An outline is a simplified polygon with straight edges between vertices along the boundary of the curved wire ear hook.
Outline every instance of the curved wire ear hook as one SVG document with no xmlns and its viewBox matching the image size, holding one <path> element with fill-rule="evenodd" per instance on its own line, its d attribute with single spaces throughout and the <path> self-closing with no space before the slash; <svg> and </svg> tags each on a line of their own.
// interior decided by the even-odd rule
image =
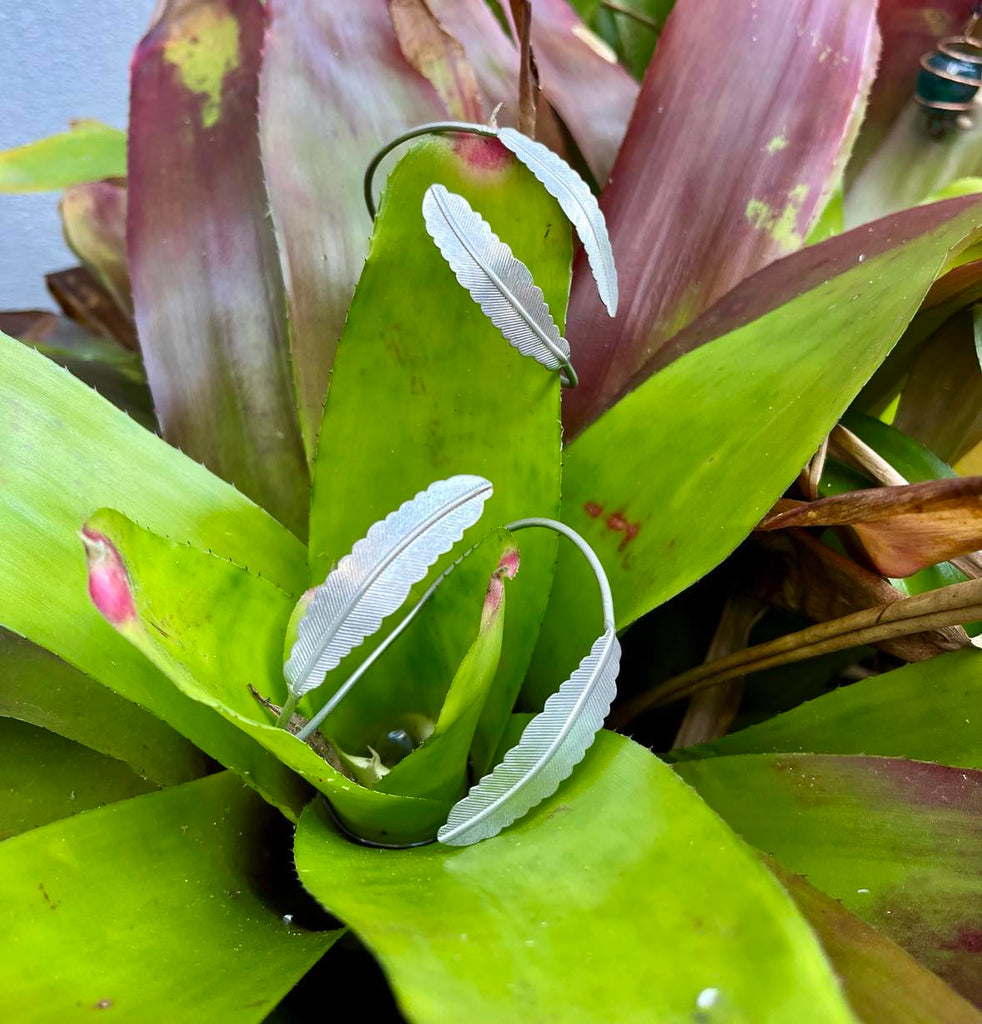
<svg viewBox="0 0 982 1024">
<path fill-rule="evenodd" d="M 466 845 L 492 836 L 556 790 L 581 759 L 603 721 L 614 694 L 620 651 L 616 636 L 613 600 L 608 578 L 597 555 L 581 535 L 563 523 L 548 518 L 534 517 L 511 522 L 504 528 L 513 533 L 528 528 L 547 528 L 567 538 L 578 548 L 593 570 L 600 592 L 604 630 L 572 676 L 549 698 L 543 711 L 531 721 L 518 745 L 506 754 L 506 760 L 471 789 L 470 793 L 455 805 L 437 838 L 405 844 L 381 844 L 354 835 L 340 820 L 325 795 L 324 799 L 340 832 L 361 845 L 385 849 L 406 849 L 422 846 L 439 840 L 450 845 Z M 297 736 L 304 740 L 329 714 L 391 643 L 404 631 L 440 585 L 466 555 L 466 553 L 436 578 L 414 607 Z M 534 754 L 529 761 L 529 745 L 522 745 L 530 731 L 535 733 Z M 527 783 L 538 777 L 535 796 L 521 793 Z M 503 765 L 510 784 L 502 787 L 497 776 Z M 589 729 L 573 729 L 584 716 Z M 516 783 L 516 768 L 521 774 Z"/>
<path fill-rule="evenodd" d="M 608 578 L 598 557 L 593 549 L 580 534 L 562 522 L 543 517 L 530 517 L 510 523 L 504 528 L 510 532 L 516 532 L 523 529 L 536 527 L 549 529 L 565 537 L 577 547 L 589 564 L 595 575 L 600 592 L 604 627 L 604 631 L 612 631 L 616 629 L 612 594 Z"/>
<path fill-rule="evenodd" d="M 365 171 L 363 186 L 365 201 L 370 216 L 374 220 L 377 210 L 373 195 L 373 178 L 380 163 L 391 151 L 406 142 L 418 137 L 429 134 L 464 133 L 494 138 L 498 138 L 498 128 L 492 125 L 484 125 L 465 122 L 443 121 L 424 124 L 401 134 L 382 147 L 372 158 Z"/>
</svg>

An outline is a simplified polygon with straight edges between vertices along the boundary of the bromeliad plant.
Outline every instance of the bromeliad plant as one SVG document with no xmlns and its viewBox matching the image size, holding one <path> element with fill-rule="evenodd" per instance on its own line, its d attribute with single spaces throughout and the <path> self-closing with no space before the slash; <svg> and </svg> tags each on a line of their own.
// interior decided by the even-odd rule
<svg viewBox="0 0 982 1024">
<path fill-rule="evenodd" d="M 3 811 L 4 1000 L 15 1020 L 69 1019 L 103 1009 L 134 1019 L 274 1020 L 323 1011 L 326 983 L 378 1012 L 367 990 L 322 972 L 359 958 L 339 938 L 291 889 L 290 847 L 302 887 L 369 947 L 409 1020 L 974 1021 L 980 984 L 978 656 L 960 625 L 982 617 L 977 568 L 979 487 L 877 417 L 899 394 L 895 423 L 959 460 L 979 443 L 975 418 L 944 423 L 952 356 L 972 335 L 982 203 L 970 197 L 914 208 L 842 233 L 833 211 L 893 202 L 880 154 L 905 132 L 906 4 L 881 4 L 884 54 L 847 178 L 842 171 L 868 99 L 879 38 L 873 0 L 747 5 L 678 0 L 640 86 L 562 0 L 511 5 L 413 0 L 336 5 L 310 0 L 169 0 L 134 56 L 129 136 L 92 125 L 0 157 L 0 185 L 64 188 L 65 234 L 87 268 L 57 282 L 74 322 L 19 313 L 0 348 L 0 723 L 10 799 Z M 866 643 L 911 664 L 774 715 L 745 700 L 741 730 L 726 736 L 747 672 Z M 637 2 L 633 20 L 609 4 L 579 6 L 632 70 L 643 68 L 667 4 Z M 681 592 L 722 563 L 723 611 L 704 667 L 706 613 Z M 819 624 L 741 651 L 765 602 Z M 417 140 L 388 172 L 373 229 L 363 207 L 364 180 L 408 134 Z M 616 723 L 636 727 L 664 756 L 603 730 L 628 625 Z M 843 666 L 816 659 L 822 680 L 794 677 L 798 703 Z M 486 118 L 495 103 L 516 98 L 521 131 Z M 693 694 L 674 745 L 678 719 L 649 710 Z M 921 132 L 920 146 L 970 147 L 971 133 L 937 140 Z M 158 438 L 82 383 L 160 427 Z M 544 100 L 534 109 L 529 41 L 535 50 Z M 601 208 L 559 153 L 599 186 Z M 724 24 L 731 53 L 704 44 Z M 828 241 L 804 245 L 821 214 Z M 977 363 L 956 382 L 978 388 Z"/>
</svg>

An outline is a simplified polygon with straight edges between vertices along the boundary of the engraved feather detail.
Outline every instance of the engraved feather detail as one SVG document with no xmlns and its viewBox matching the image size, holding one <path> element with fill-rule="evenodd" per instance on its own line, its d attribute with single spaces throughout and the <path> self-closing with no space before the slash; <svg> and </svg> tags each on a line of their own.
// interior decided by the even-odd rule
<svg viewBox="0 0 982 1024">
<path fill-rule="evenodd" d="M 612 625 L 594 643 L 575 671 L 546 702 L 542 711 L 529 722 L 516 746 L 509 750 L 502 761 L 455 805 L 438 834 L 439 841 L 448 845 L 465 846 L 492 837 L 553 793 L 585 755 L 602 725 L 615 695 L 620 656 L 619 644 Z"/>
<path fill-rule="evenodd" d="M 605 219 L 596 199 L 585 181 L 560 157 L 545 146 L 508 127 L 498 130 L 498 138 L 533 174 L 557 202 L 573 226 L 584 247 L 599 294 L 610 316 L 615 316 L 618 304 L 618 281 L 613 254 Z"/>
<path fill-rule="evenodd" d="M 542 291 L 534 282 L 528 267 L 514 256 L 509 246 L 500 240 L 485 220 L 473 210 L 464 198 L 439 185 L 432 185 L 425 192 L 422 207 L 426 228 L 459 282 L 469 293 L 485 314 L 519 352 L 535 359 L 551 371 L 569 365 L 569 345 L 560 333 L 545 302 Z"/>
<path fill-rule="evenodd" d="M 284 672 L 291 694 L 298 698 L 321 684 L 326 673 L 332 669 L 352 650 L 380 628 L 383 619 L 398 609 L 405 601 L 412 586 L 424 578 L 435 561 L 461 539 L 465 531 L 479 519 L 493 490 L 491 482 L 479 476 L 461 475 L 436 482 L 373 525 L 316 590 L 301 621 Z"/>
</svg>

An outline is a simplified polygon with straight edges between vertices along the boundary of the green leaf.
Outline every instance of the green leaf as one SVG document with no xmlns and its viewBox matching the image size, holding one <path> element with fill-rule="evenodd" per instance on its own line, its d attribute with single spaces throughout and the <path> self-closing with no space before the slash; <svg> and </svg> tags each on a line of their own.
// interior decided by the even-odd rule
<svg viewBox="0 0 982 1024">
<path fill-rule="evenodd" d="M 126 133 L 93 120 L 77 120 L 69 131 L 0 153 L 0 192 L 12 193 L 57 190 L 77 184 L 126 175 Z"/>
<path fill-rule="evenodd" d="M 209 765 L 205 755 L 163 722 L 43 649 L 5 630 L 0 630 L 0 715 L 38 726 L 127 764 L 139 775 L 163 786 L 189 781 L 206 773 Z"/>
<path fill-rule="evenodd" d="M 653 755 L 620 736 L 602 732 L 586 758 L 557 794 L 495 838 L 457 851 L 435 846 L 393 855 L 357 847 L 340 838 L 314 806 L 306 811 L 297 832 L 295 854 L 301 880 L 323 905 L 351 925 L 382 963 L 404 1012 L 415 1024 L 560 1020 L 567 1024 L 602 1020 L 853 1021 L 817 943 L 780 888 L 750 853 Z"/>
<path fill-rule="evenodd" d="M 133 57 L 130 96 L 128 252 L 137 324 L 156 412 L 165 438 L 245 493 L 300 536 L 304 535 L 309 501 L 309 476 L 299 427 L 290 368 L 286 299 L 264 180 L 256 122 L 262 42 L 268 14 L 262 3 L 197 0 L 193 3 L 164 3 Z"/>
<path fill-rule="evenodd" d="M 955 471 L 925 445 L 892 426 L 876 418 L 851 410 L 842 417 L 842 424 L 872 448 L 909 481 L 916 482 L 955 477 Z"/>
<path fill-rule="evenodd" d="M 248 760 L 230 758 L 225 763 L 292 817 L 309 795 L 300 777 L 328 796 L 338 813 L 359 834 L 386 842 L 411 841 L 432 836 L 446 817 L 447 807 L 435 801 L 396 796 L 360 787 L 343 776 L 296 736 L 273 724 L 275 717 L 250 693 L 249 685 L 281 707 L 286 697 L 282 653 L 287 623 L 296 599 L 261 578 L 222 559 L 150 533 L 112 510 L 102 510 L 87 521 L 88 534 L 109 540 L 122 559 L 135 613 L 119 622 L 118 631 L 149 659 L 185 697 L 218 712 L 241 738 L 241 745 L 250 751 Z M 277 771 L 269 781 L 270 761 Z"/>
<path fill-rule="evenodd" d="M 5 311 L 0 314 L 0 330 L 34 349 L 69 371 L 150 431 L 158 429 L 141 357 L 113 340 L 95 335 L 75 321 L 45 311 Z"/>
<path fill-rule="evenodd" d="M 140 777 L 127 764 L 41 728 L 10 718 L 0 718 L 0 840 L 57 820 L 109 803 L 150 792 L 158 788 L 153 782 Z"/>
<path fill-rule="evenodd" d="M 674 752 L 670 757 L 681 760 L 726 754 L 796 752 L 885 755 L 982 769 L 982 732 L 978 713 L 982 696 L 982 652 L 968 648 L 864 679 L 821 696 L 769 720 L 709 743 Z"/>
<path fill-rule="evenodd" d="M 687 353 L 632 391 L 566 449 L 562 520 L 583 534 L 599 555 L 611 580 L 619 627 L 626 625 L 687 586 L 716 565 L 738 545 L 791 482 L 898 337 L 947 258 L 982 222 L 982 203 L 975 203 L 940 226 L 828 280 L 755 320 Z M 561 550 L 551 604 L 534 664 L 533 696 L 540 697 L 549 681 L 573 662 L 573 639 L 584 645 L 592 635 L 581 596 L 591 584 L 582 562 Z M 817 245 L 797 254 L 803 261 L 822 251 Z M 848 234 L 822 244 L 828 248 L 845 244 Z M 775 263 L 773 273 L 788 273 Z"/>
<path fill-rule="evenodd" d="M 180 724 L 179 730 L 208 754 L 225 763 L 251 766 L 286 807 L 295 800 L 296 790 L 285 770 L 212 712 L 187 700 L 101 620 L 86 591 L 85 557 L 77 533 L 88 514 L 108 503 L 167 536 L 228 557 L 299 593 L 305 574 L 304 549 L 291 534 L 232 488 L 137 425 L 67 373 L 8 337 L 0 337 L 0 565 L 0 624 L 45 647 L 88 675 L 168 722 Z"/>
<path fill-rule="evenodd" d="M 971 180 L 982 168 L 982 143 L 978 132 L 957 130 L 954 126 L 937 139 L 928 131 L 926 110 L 915 103 L 907 102 L 859 174 L 855 176 L 846 195 L 845 208 L 847 226 L 853 227 L 922 202 L 930 202 L 970 193 L 979 189 L 950 187 L 967 178 Z M 921 47 L 906 68 L 905 99 L 909 101 L 917 73 L 917 58 L 935 45 L 937 35 L 945 35 L 943 28 L 945 16 L 941 14 L 941 23 L 928 46 Z M 957 33 L 968 12 L 961 8 Z M 907 23 L 917 24 L 908 14 Z"/>
<path fill-rule="evenodd" d="M 561 329 L 569 280 L 570 228 L 558 205 L 497 140 L 461 136 L 423 140 L 400 161 L 387 181 L 368 258 L 352 303 L 332 374 L 315 468 L 310 530 L 312 582 L 320 584 L 329 569 L 372 524 L 434 481 L 457 473 L 480 474 L 495 487 L 480 523 L 466 536 L 528 516 L 558 517 L 560 486 L 559 376 L 516 352 L 461 286 L 426 232 L 421 210 L 424 191 L 435 182 L 464 197 L 531 271 Z M 552 532 L 535 531 L 522 539 L 522 570 L 509 589 L 509 607 L 500 672 L 488 710 L 487 743 L 477 760 L 485 762 L 505 723 L 526 668 L 548 597 L 557 542 Z"/>
<path fill-rule="evenodd" d="M 210 1020 L 242 1024 L 261 1021 L 339 936 L 340 932 L 306 932 L 281 914 L 293 906 L 274 910 L 264 896 L 264 872 L 284 870 L 283 863 L 269 863 L 270 831 L 277 825 L 277 816 L 231 774 L 224 773 L 59 822 L 0 844 L 0 870 L 5 881 L 0 926 L 6 940 L 1 976 L 7 1016 L 23 1023 L 91 1020 L 100 1010 L 110 1010 L 113 1019 L 131 1023 L 155 1020 Z"/>
<path fill-rule="evenodd" d="M 450 692 L 457 683 L 466 690 L 492 681 L 480 679 L 483 659 L 489 652 L 486 641 L 479 640 L 472 662 L 465 671 L 463 665 L 481 629 L 482 610 L 492 574 L 498 569 L 505 551 L 516 549 L 516 540 L 500 529 L 483 539 L 453 570 L 423 607 L 417 619 L 333 711 L 323 730 L 345 751 L 362 755 L 368 746 L 379 749 L 390 730 L 403 729 L 411 735 L 437 727 L 441 718 L 445 728 L 456 722 L 458 709 L 447 707 Z M 309 705 L 311 711 L 324 703 L 391 631 L 400 616 L 396 616 L 373 638 L 354 650 L 327 678 L 323 686 L 324 694 Z M 415 771 L 408 766 L 396 773 L 396 780 L 380 788 L 398 787 L 403 771 L 415 778 Z M 479 742 L 487 746 L 496 740 L 481 733 Z M 414 603 L 423 584 L 416 586 L 407 606 Z M 445 803 L 447 813 L 455 797 L 453 793 Z M 435 755 L 431 752 L 419 760 L 424 764 Z M 417 763 L 414 753 L 405 762 Z"/>
<path fill-rule="evenodd" d="M 841 904 L 808 884 L 805 879 L 784 869 L 771 858 L 764 858 L 768 867 L 778 878 L 818 936 L 842 983 L 850 1003 L 861 1020 L 872 1024 L 979 1024 L 982 1015 L 938 978 L 879 932 L 845 910 Z"/>
<path fill-rule="evenodd" d="M 457 668 L 430 737 L 389 772 L 378 786 L 383 791 L 448 801 L 448 808 L 465 790 L 469 751 L 499 663 L 505 620 L 505 583 L 496 575 L 490 581 L 485 593 L 477 634 Z M 494 545 L 500 553 L 510 542 L 506 540 Z M 472 593 L 471 600 L 479 595 Z"/>
<path fill-rule="evenodd" d="M 775 754 L 712 758 L 680 764 L 676 770 L 747 841 L 769 854 L 885 934 L 974 1003 L 982 999 L 982 975 L 979 971 L 978 937 L 982 928 L 982 876 L 977 868 L 982 857 L 982 771 L 898 759 L 800 754 Z"/>
<path fill-rule="evenodd" d="M 572 5 L 589 24 L 615 48 L 621 60 L 636 78 L 642 79 L 666 20 L 676 0 L 620 0 L 613 5 L 602 4 L 595 0 L 573 0 Z M 635 16 L 621 12 L 634 12 Z"/>
</svg>

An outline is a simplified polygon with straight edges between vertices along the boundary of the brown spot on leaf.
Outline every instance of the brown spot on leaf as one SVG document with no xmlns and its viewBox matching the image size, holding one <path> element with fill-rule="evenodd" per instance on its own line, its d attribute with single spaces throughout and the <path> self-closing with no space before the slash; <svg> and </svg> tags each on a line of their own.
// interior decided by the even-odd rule
<svg viewBox="0 0 982 1024">
<path fill-rule="evenodd" d="M 641 526 L 641 522 L 629 522 L 622 511 L 618 511 L 611 514 L 608 518 L 606 522 L 608 529 L 618 532 L 622 532 L 624 536 L 618 547 L 618 552 L 623 552 L 629 543 L 636 537 L 640 530 Z"/>
<path fill-rule="evenodd" d="M 106 1009 L 111 1008 L 114 1004 L 112 998 L 104 998 L 95 1003 L 93 1008 L 98 1009 Z"/>
<path fill-rule="evenodd" d="M 584 504 L 583 508 L 587 515 L 593 518 L 598 518 L 603 512 L 603 505 L 589 501 Z"/>
<path fill-rule="evenodd" d="M 47 892 L 43 883 L 39 883 L 38 887 L 45 902 L 47 902 L 51 910 L 56 910 L 60 904 L 60 901 L 53 901 Z"/>
</svg>

